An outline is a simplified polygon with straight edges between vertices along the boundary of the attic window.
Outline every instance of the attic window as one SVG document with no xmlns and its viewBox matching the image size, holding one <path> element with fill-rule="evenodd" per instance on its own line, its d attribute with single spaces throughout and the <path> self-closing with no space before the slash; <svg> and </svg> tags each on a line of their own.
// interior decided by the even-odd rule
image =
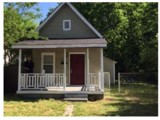
<svg viewBox="0 0 160 120">
<path fill-rule="evenodd" d="M 71 20 L 63 20 L 63 30 L 71 30 Z"/>
</svg>

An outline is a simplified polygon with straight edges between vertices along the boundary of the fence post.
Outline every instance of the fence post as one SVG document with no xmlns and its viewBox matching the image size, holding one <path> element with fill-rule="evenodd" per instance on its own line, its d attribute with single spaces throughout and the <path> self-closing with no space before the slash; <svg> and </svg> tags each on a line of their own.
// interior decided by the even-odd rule
<svg viewBox="0 0 160 120">
<path fill-rule="evenodd" d="M 120 73 L 118 73 L 118 91 L 120 94 Z"/>
<path fill-rule="evenodd" d="M 102 77 L 100 72 L 99 71 L 98 76 L 99 80 L 98 78 L 99 82 L 98 80 L 99 83 L 99 88 L 101 91 L 101 77 Z"/>
<path fill-rule="evenodd" d="M 108 80 L 109 88 L 109 93 L 110 91 L 110 73 L 108 71 L 108 78 L 109 82 Z"/>
</svg>

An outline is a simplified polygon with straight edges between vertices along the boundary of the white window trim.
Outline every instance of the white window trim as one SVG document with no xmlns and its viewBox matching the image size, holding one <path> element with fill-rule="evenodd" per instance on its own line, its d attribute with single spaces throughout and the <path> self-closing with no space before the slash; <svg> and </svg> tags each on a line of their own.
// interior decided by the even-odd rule
<svg viewBox="0 0 160 120">
<path fill-rule="evenodd" d="M 84 54 L 84 74 L 85 72 L 84 77 L 84 85 L 86 85 L 86 58 L 85 54 L 87 53 L 83 52 L 69 52 L 69 63 L 68 61 L 69 65 L 68 63 L 69 69 L 69 85 L 71 85 L 70 81 L 71 83 L 70 76 L 70 68 L 71 62 L 70 64 L 71 61 L 70 60 L 71 54 Z"/>
<path fill-rule="evenodd" d="M 71 30 L 71 20 L 63 20 L 63 29 L 64 31 Z M 69 22 L 69 28 L 65 28 L 65 22 Z"/>
<path fill-rule="evenodd" d="M 55 53 L 49 52 L 42 52 L 41 55 L 41 73 L 43 70 L 44 63 L 43 65 L 44 61 L 44 55 L 53 55 L 53 73 L 55 73 Z M 48 63 L 47 65 L 49 65 Z"/>
</svg>

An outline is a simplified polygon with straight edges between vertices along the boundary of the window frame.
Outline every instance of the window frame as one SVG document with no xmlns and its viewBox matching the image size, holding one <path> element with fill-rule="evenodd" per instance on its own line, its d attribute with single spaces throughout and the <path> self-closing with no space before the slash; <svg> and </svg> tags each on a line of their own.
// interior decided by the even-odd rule
<svg viewBox="0 0 160 120">
<path fill-rule="evenodd" d="M 42 52 L 41 55 L 41 73 L 44 69 L 44 65 L 52 65 L 50 64 L 44 64 L 44 56 L 47 55 L 53 56 L 53 65 L 52 63 L 53 67 L 53 73 L 55 73 L 55 53 L 51 52 L 52 53 L 46 52 Z M 46 72 L 45 71 L 45 73 L 46 73 Z M 47 74 L 48 74 L 48 73 L 47 72 Z"/>
<path fill-rule="evenodd" d="M 71 20 L 63 20 L 63 29 L 64 31 L 68 31 L 71 30 Z M 65 28 L 65 23 L 68 22 L 69 22 L 69 28 Z"/>
</svg>

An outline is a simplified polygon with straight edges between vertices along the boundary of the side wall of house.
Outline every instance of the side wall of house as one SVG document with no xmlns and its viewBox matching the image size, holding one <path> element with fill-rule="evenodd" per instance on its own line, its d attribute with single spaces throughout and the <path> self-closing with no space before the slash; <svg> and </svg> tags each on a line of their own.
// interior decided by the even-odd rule
<svg viewBox="0 0 160 120">
<path fill-rule="evenodd" d="M 45 52 L 48 53 L 55 53 L 55 73 L 63 73 L 64 69 L 64 65 L 62 64 L 61 63 L 62 59 L 63 61 L 64 49 L 36 49 L 32 50 L 33 54 L 32 52 L 34 65 L 35 66 L 34 68 L 34 72 L 37 73 L 41 73 L 41 63 L 42 57 L 41 59 L 41 54 Z M 100 70 L 100 48 L 89 48 L 89 54 L 90 66 L 89 64 L 90 68 L 90 73 L 98 73 Z M 70 49 L 66 49 L 67 55 L 67 59 L 66 57 L 67 63 L 66 67 L 67 71 L 67 84 L 71 83 L 70 82 L 69 77 L 70 76 L 69 73 L 69 53 L 74 52 L 84 52 L 85 54 L 85 67 L 86 69 L 87 64 L 86 66 L 86 48 L 68 48 Z M 86 74 L 86 70 L 85 69 L 85 74 Z"/>
<path fill-rule="evenodd" d="M 97 35 L 82 21 L 71 9 L 68 5 L 64 5 L 50 20 L 51 21 L 48 21 L 40 31 L 39 30 L 41 36 L 47 37 L 51 39 L 55 39 L 62 38 L 60 39 L 71 38 L 97 38 Z M 64 31 L 63 28 L 63 20 L 71 20 L 71 30 Z"/>
<path fill-rule="evenodd" d="M 115 80 L 114 75 L 114 68 L 112 67 L 116 67 L 114 65 L 115 63 L 113 61 L 109 60 L 108 59 L 104 57 L 104 72 L 109 72 L 110 74 L 111 83 L 114 83 L 114 78 Z M 103 81 L 106 82 L 108 81 Z"/>
</svg>

